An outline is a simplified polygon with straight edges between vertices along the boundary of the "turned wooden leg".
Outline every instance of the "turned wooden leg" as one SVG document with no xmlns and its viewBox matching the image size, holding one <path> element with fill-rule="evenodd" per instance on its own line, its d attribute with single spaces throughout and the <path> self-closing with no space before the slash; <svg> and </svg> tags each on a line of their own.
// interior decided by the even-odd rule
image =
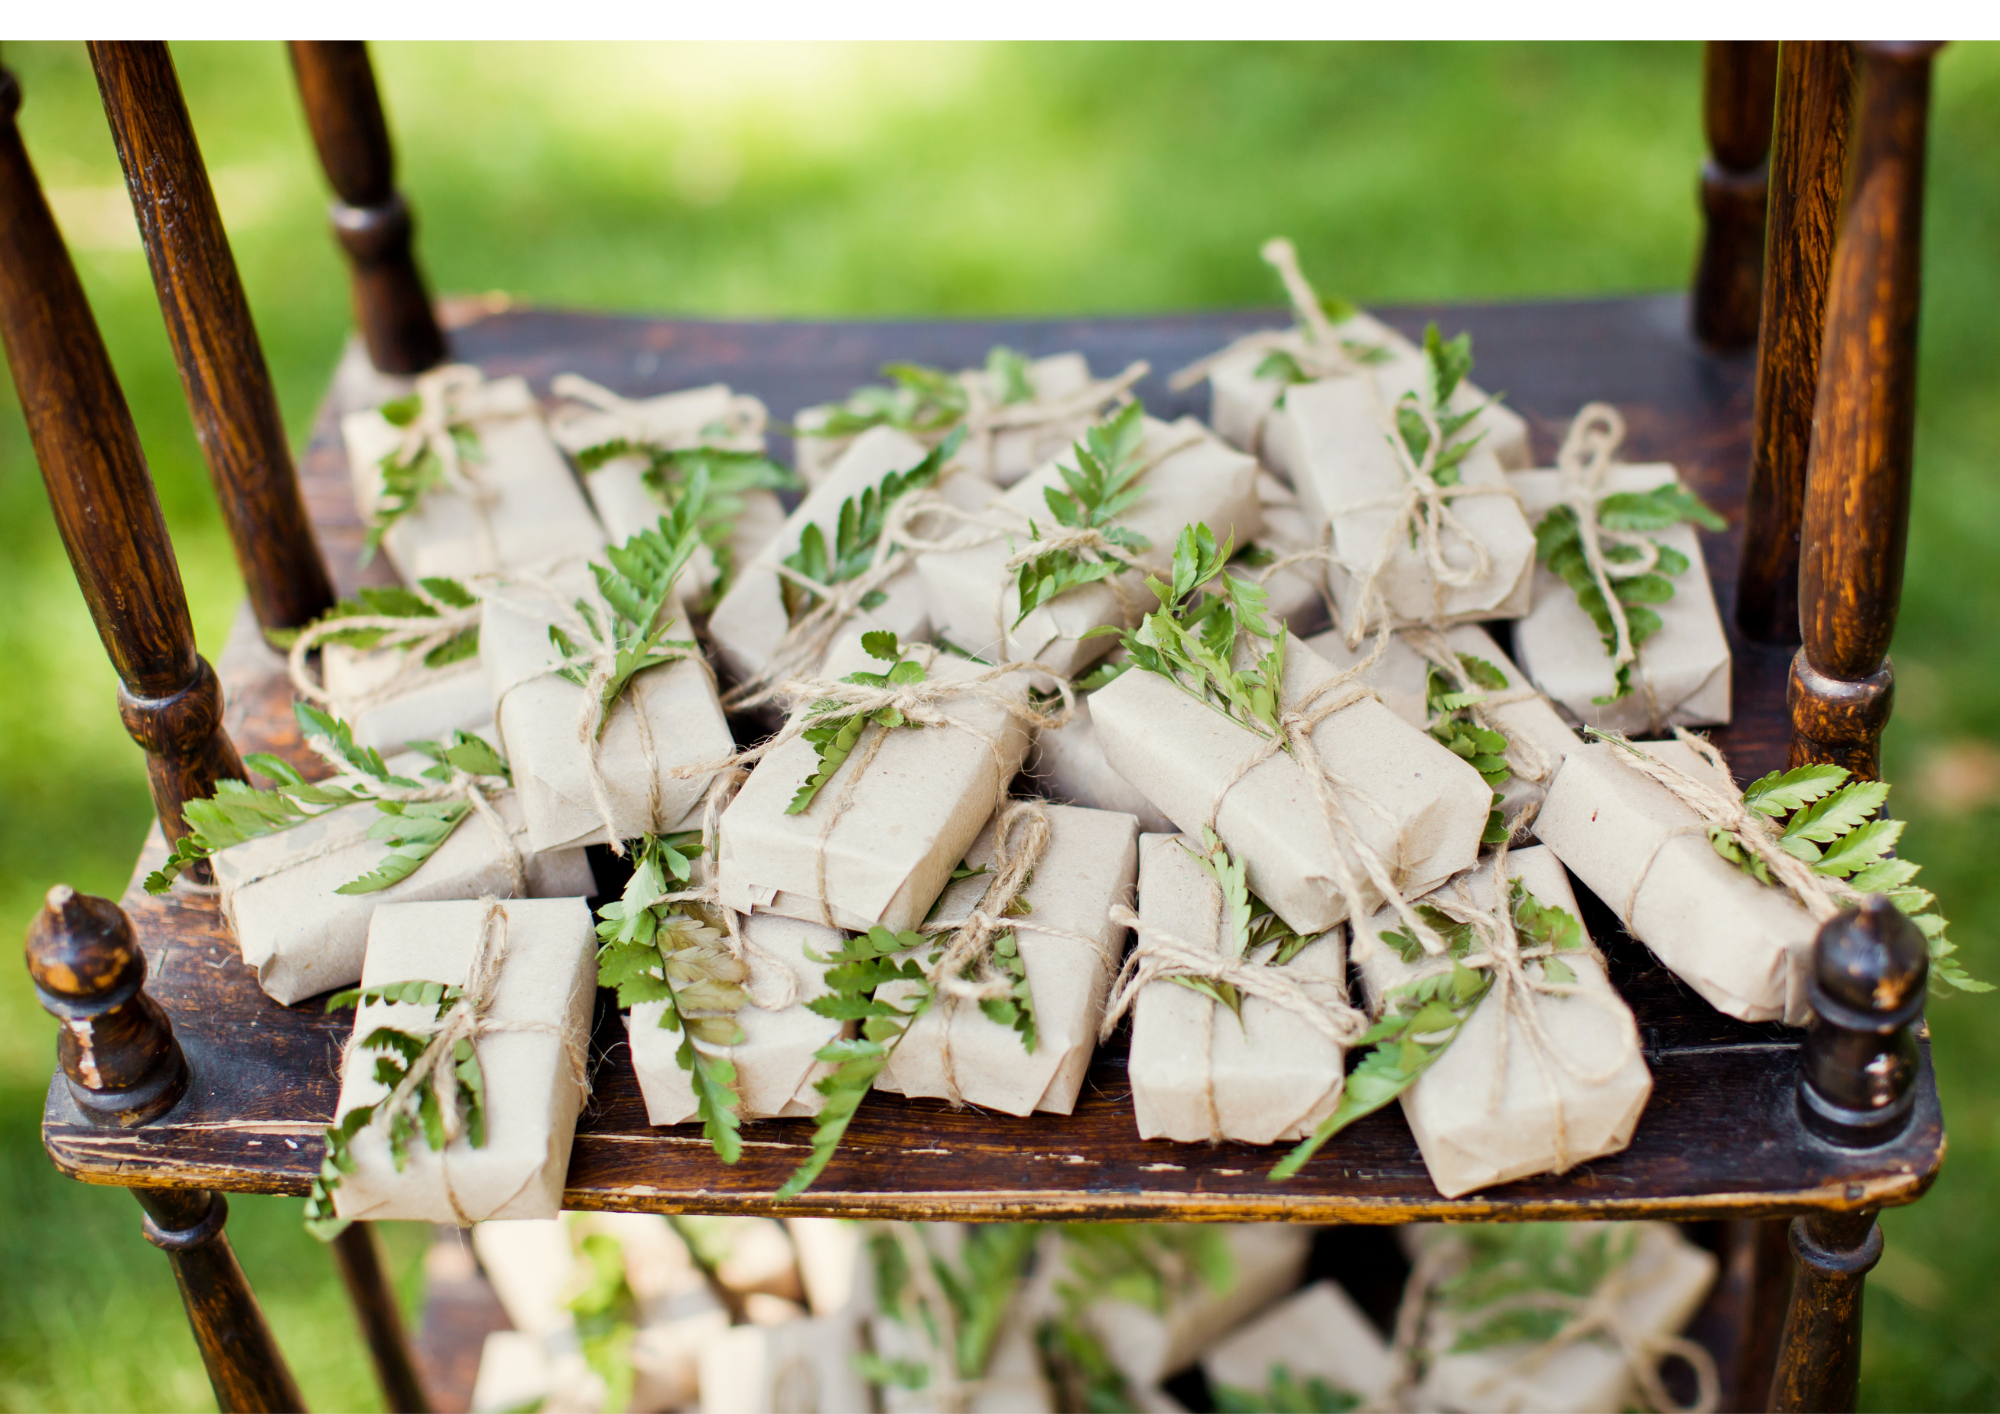
<svg viewBox="0 0 2000 1414">
<path fill-rule="evenodd" d="M 334 594 L 310 526 L 268 368 L 167 47 L 160 42 L 93 42 L 89 47 L 104 106 L 126 178 L 190 410 L 256 618 L 265 630 L 302 627 L 333 607 Z"/>
<path fill-rule="evenodd" d="M 1777 44 L 1769 42 L 1716 42 L 1706 44 L 1704 71 L 1704 124 L 1711 154 L 1702 171 L 1700 189 L 1705 220 L 1704 239 L 1696 271 L 1692 303 L 1695 333 L 1708 346 L 1726 351 L 1752 347 L 1757 340 L 1762 274 L 1768 170 L 1766 160 L 1771 134 Z"/>
<path fill-rule="evenodd" d="M 58 1056 L 71 1094 L 90 1123 L 137 1128 L 170 1111 L 188 1088 L 189 1068 L 166 1015 L 143 991 L 148 963 L 118 905 L 58 885 L 30 927 L 26 947 L 28 967 L 43 1005 L 62 1022 Z M 143 1209 L 146 1239 L 167 1253 L 219 1407 L 226 1411 L 303 1410 L 302 1397 L 223 1231 L 227 1210 L 223 1196 L 204 1190 L 131 1190 Z"/>
<path fill-rule="evenodd" d="M 1779 56 L 1775 135 L 1772 144 L 1752 450 L 1736 617 L 1745 634 L 1763 643 L 1796 644 L 1800 637 L 1798 588 L 1802 508 L 1823 334 L 1826 297 L 1846 165 L 1853 71 L 1852 46 L 1844 42 L 1784 41 Z"/>
<path fill-rule="evenodd" d="M 366 46 L 358 41 L 324 42 L 293 41 L 289 48 L 307 119 L 324 170 L 337 195 L 331 214 L 336 237 L 350 259 L 355 314 L 373 365 L 384 373 L 413 374 L 442 363 L 447 347 L 412 249 L 413 217 L 394 183 L 393 152 Z"/>
<path fill-rule="evenodd" d="M 1829 920 L 1818 933 L 1807 993 L 1814 1013 L 1801 1049 L 1797 1095 L 1800 1117 L 1809 1130 L 1827 1142 L 1862 1151 L 1891 1142 L 1904 1132 L 1912 1118 L 1920 1058 L 1915 1032 L 1924 1008 L 1929 954 L 1922 934 L 1886 897 L 1874 895 L 1860 909 Z M 1789 1239 L 1797 1265 L 1769 1407 L 1775 1410 L 1842 1411 L 1855 1408 L 1861 1344 L 1863 1279 L 1882 1254 L 1882 1237 L 1872 1212 L 1813 1214 L 1793 1222 Z"/>
<path fill-rule="evenodd" d="M 330 1244 L 335 1262 L 351 1301 L 389 1410 L 396 1414 L 427 1414 L 431 1406 L 416 1368 L 391 1283 L 384 1267 L 373 1227 L 366 1223 L 350 1223 Z"/>
<path fill-rule="evenodd" d="M 1800 586 L 1802 647 L 1794 662 L 1788 692 L 1793 729 L 1789 763 L 1833 762 L 1871 780 L 1880 774 L 1879 739 L 1892 704 L 1892 673 L 1887 657 L 1899 603 L 1907 533 L 1913 439 L 1924 169 L 1931 67 L 1937 44 L 1859 44 L 1859 80 L 1845 198 L 1831 270 L 1804 506 Z"/>
<path fill-rule="evenodd" d="M 14 123 L 21 95 L 13 75 L 0 69 L 0 332 L 59 530 L 105 648 L 120 679 L 120 711 L 127 729 L 147 752 L 149 778 L 161 822 L 171 842 L 187 832 L 181 811 L 188 800 L 210 796 L 219 780 L 245 776 L 238 754 L 222 728 L 222 694 L 211 667 L 198 656 L 182 582 L 133 422 L 85 296 Z M 204 864 L 195 878 L 209 878 Z"/>
</svg>

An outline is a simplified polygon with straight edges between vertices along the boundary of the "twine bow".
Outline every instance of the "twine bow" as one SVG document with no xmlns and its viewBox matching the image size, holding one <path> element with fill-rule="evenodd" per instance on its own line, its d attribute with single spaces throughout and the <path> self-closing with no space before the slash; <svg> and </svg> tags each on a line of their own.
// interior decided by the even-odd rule
<svg viewBox="0 0 2000 1414">
<path fill-rule="evenodd" d="M 552 380 L 550 393 L 611 415 L 619 420 L 625 441 L 670 451 L 715 444 L 717 438 L 709 431 L 713 423 L 661 432 L 659 414 L 643 400 L 629 399 L 579 375 L 565 372 Z M 719 436 L 728 443 L 762 438 L 768 416 L 766 406 L 753 395 L 731 394 L 723 411 Z"/>
<path fill-rule="evenodd" d="M 1493 713 L 1497 707 L 1538 699 L 1541 694 L 1531 687 L 1518 687 L 1495 694 L 1473 684 L 1461 660 L 1443 633 L 1429 627 L 1412 627 L 1402 631 L 1403 640 L 1424 660 L 1444 673 L 1455 694 L 1478 694 L 1479 700 L 1466 705 L 1475 725 L 1499 735 L 1507 742 L 1505 759 L 1512 774 L 1530 782 L 1546 782 L 1556 763 L 1526 735 L 1508 730 Z"/>
<path fill-rule="evenodd" d="M 1131 400 L 1131 388 L 1150 373 L 1150 364 L 1137 359 L 1112 378 L 1089 380 L 1084 386 L 1068 394 L 1007 404 L 993 401 L 985 370 L 971 370 L 959 377 L 967 396 L 967 411 L 963 423 L 978 452 L 978 474 L 992 479 L 997 470 L 997 443 L 1002 432 L 1046 427 L 1082 418 L 1095 418 L 1107 404 L 1121 406 Z"/>
<path fill-rule="evenodd" d="M 482 564 L 489 570 L 499 569 L 499 553 L 490 515 L 500 497 L 472 474 L 462 453 L 455 433 L 488 413 L 477 396 L 486 386 L 483 372 L 474 365 L 450 364 L 416 376 L 413 389 L 419 405 L 410 422 L 398 429 L 398 441 L 385 460 L 403 469 L 413 468 L 427 454 L 436 459 L 442 484 L 464 499 L 474 512 Z"/>
<path fill-rule="evenodd" d="M 1284 283 L 1297 325 L 1291 329 L 1260 330 L 1241 337 L 1222 349 L 1180 369 L 1168 382 L 1173 391 L 1185 391 L 1211 375 L 1218 366 L 1249 353 L 1285 352 L 1313 379 L 1363 373 L 1366 369 L 1335 334 L 1318 295 L 1302 272 L 1293 242 L 1281 237 L 1269 240 L 1260 250 L 1261 258 L 1275 269 Z"/>
<path fill-rule="evenodd" d="M 309 701 L 329 707 L 344 720 L 354 721 L 360 714 L 404 694 L 429 675 L 441 670 L 425 666 L 426 655 L 481 622 L 481 605 L 454 607 L 436 598 L 418 582 L 406 589 L 434 612 L 434 617 L 402 617 L 391 615 L 361 615 L 322 618 L 300 630 L 287 653 L 287 672 L 297 694 Z M 349 698 L 339 698 L 312 675 L 307 657 L 327 639 L 356 631 L 381 631 L 369 651 L 401 650 L 401 657 L 393 673 L 379 685 Z"/>
<path fill-rule="evenodd" d="M 1857 906 L 1866 896 L 1843 880 L 1817 873 L 1805 862 L 1782 850 L 1776 826 L 1766 817 L 1748 807 L 1721 751 L 1706 739 L 1677 726 L 1674 736 L 1716 772 L 1716 782 L 1704 782 L 1650 755 L 1622 734 L 1591 728 L 1588 734 L 1623 751 L 1628 766 L 1660 785 L 1699 816 L 1703 824 L 1669 832 L 1639 872 L 1620 918 L 1629 925 L 1638 894 L 1660 850 L 1672 839 L 1693 831 L 1720 830 L 1763 863 L 1771 875 L 1819 923 L 1842 912 L 1842 905 Z"/>
<path fill-rule="evenodd" d="M 1599 524 L 1600 502 L 1611 493 L 1604 484 L 1627 432 L 1623 417 L 1614 406 L 1597 401 L 1583 407 L 1573 421 L 1557 454 L 1562 503 L 1574 512 L 1580 542 L 1589 572 L 1606 606 L 1614 629 L 1613 676 L 1640 657 L 1625 609 L 1616 592 L 1614 582 L 1650 572 L 1658 562 L 1658 547 L 1644 535 L 1605 528 Z M 1605 555 L 1606 546 L 1627 547 L 1637 552 L 1639 559 L 1621 562 L 1615 573 Z M 1658 716 L 1654 707 L 1652 719 L 1657 726 Z"/>
</svg>

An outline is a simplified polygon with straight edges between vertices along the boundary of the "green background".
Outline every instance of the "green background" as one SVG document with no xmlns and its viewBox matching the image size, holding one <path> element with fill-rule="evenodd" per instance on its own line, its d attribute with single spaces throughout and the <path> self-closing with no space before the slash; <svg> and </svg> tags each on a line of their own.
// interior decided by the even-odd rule
<svg viewBox="0 0 2000 1414">
<path fill-rule="evenodd" d="M 752 315 L 1092 312 L 1274 303 L 1275 291 L 1254 250 L 1271 233 L 1291 234 L 1322 281 L 1362 301 L 1505 298 L 1683 288 L 1695 253 L 1701 55 L 1697 46 L 975 47 L 378 46 L 376 62 L 434 286 L 591 308 Z M 1938 63 L 1929 195 L 1917 479 L 1888 760 L 1908 855 L 1924 861 L 1974 975 L 2000 977 L 1999 671 L 1990 627 L 2000 616 L 2000 486 L 1989 449 L 2000 445 L 2000 341 L 1994 322 L 2000 201 L 2000 50 L 1952 47 Z M 210 1398 L 164 1259 L 145 1245 L 130 1198 L 58 1178 L 36 1135 L 54 1034 L 19 969 L 0 974 L 0 1406 L 19 1409 L 204 1409 Z M 0 933 L 18 938 L 50 883 L 117 895 L 150 816 L 140 756 L 117 722 L 113 679 L 58 543 L 10 388 L 0 419 Z M 217 654 L 242 591 L 200 462 L 82 46 L 8 45 L 25 96 L 20 125 L 70 242 L 150 456 L 206 655 Z M 2000 1168 L 2000 1100 L 1978 1082 L 2000 1062 L 1996 1000 L 1954 997 L 1931 1010 L 1953 1156 L 1926 1202 L 1884 1216 L 1888 1253 L 1868 1287 L 1863 1407 L 1977 1409 L 2000 1405 L 1991 1312 L 2000 1233 L 1986 1190 Z M 279 45 L 179 45 L 174 51 L 293 436 L 302 439 L 349 325 L 345 277 L 324 224 L 325 195 Z M 236 1199 L 230 1232 L 312 1405 L 380 1407 L 331 1269 L 288 1201 Z M 390 1233 L 406 1297 L 418 1291 L 421 1232 Z"/>
</svg>

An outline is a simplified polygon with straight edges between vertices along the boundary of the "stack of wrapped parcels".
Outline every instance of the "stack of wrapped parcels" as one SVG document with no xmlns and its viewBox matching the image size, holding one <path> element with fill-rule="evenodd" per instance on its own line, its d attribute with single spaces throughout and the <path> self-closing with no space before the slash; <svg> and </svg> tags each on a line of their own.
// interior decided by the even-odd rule
<svg viewBox="0 0 2000 1414">
<path fill-rule="evenodd" d="M 206 865 L 246 959 L 274 998 L 357 1007 L 328 1155 L 308 1216 L 322 1232 L 354 1218 L 554 1222 L 588 1070 L 593 985 L 615 989 L 649 1119 L 699 1130 L 727 1163 L 766 1119 L 812 1118 L 817 1134 L 787 1198 L 816 1180 L 869 1091 L 1022 1115 L 1073 1111 L 1097 1046 L 1128 1025 L 1134 1124 L 1159 1144 L 1295 1144 L 1273 1174 L 1285 1178 L 1359 1118 L 1398 1101 L 1438 1192 L 1452 1197 L 1616 1153 L 1630 1142 L 1651 1090 L 1636 1027 L 1582 921 L 1578 880 L 1690 987 L 1733 1017 L 1804 1022 L 1803 966 L 1817 924 L 1864 888 L 1908 885 L 1894 860 L 1842 882 L 1781 857 L 1767 791 L 1754 810 L 1701 739 L 1628 741 L 1729 718 L 1729 660 L 1695 529 L 1718 523 L 1667 466 L 1622 464 L 1616 410 L 1586 408 L 1548 470 L 1533 470 L 1525 424 L 1470 382 L 1470 343 L 1429 332 L 1420 347 L 1359 312 L 1333 316 L 1276 246 L 1299 324 L 1246 338 L 1190 371 L 1213 383 L 1211 421 L 1151 419 L 1132 393 L 1144 366 L 1101 379 L 1076 354 L 1030 359 L 1003 350 L 961 374 L 897 364 L 890 385 L 799 415 L 799 483 L 763 458 L 764 405 L 721 384 L 635 399 L 565 376 L 553 424 L 524 383 L 454 365 L 343 424 L 368 537 L 405 581 L 348 600 L 291 645 L 306 760 L 250 759 L 267 788 L 233 784 L 188 810 L 189 831 L 151 886 Z M 1111 1371 L 1136 1407 L 1171 1407 L 1160 1380 L 1213 1346 L 1214 1380 L 1269 1384 L 1252 1314 L 1345 1309 L 1324 1285 L 1268 1310 L 1298 1279 L 1296 1252 L 1266 1281 L 1252 1230 L 1229 1237 L 1239 1296 L 1204 1308 L 1200 1282 L 1116 1315 L 1068 1268 L 1111 1258 L 1039 1233 L 1012 1249 L 975 1231 L 882 1229 L 828 1295 L 774 1323 L 722 1305 L 714 1280 L 650 1276 L 632 1233 L 569 1223 L 547 1259 L 625 1241 L 633 1328 L 723 1319 L 714 1340 L 667 1339 L 629 1396 L 704 1407 L 795 1407 L 802 1379 L 826 1408 L 857 1368 L 892 1392 L 923 1371 L 968 1408 L 1050 1408 L 1049 1368 L 1085 1385 Z M 1025 1296 L 979 1351 L 935 1349 L 936 1262 L 1013 1270 Z M 581 1317 L 518 1313 L 517 1388 L 590 1402 Z M 1371 1399 L 1413 1377 L 1385 1357 L 1288 1370 Z M 1443 1352 L 1420 1371 L 1456 1407 L 1489 1407 Z M 1686 1313 L 1671 1301 L 1642 1321 L 1665 1331 Z"/>
</svg>

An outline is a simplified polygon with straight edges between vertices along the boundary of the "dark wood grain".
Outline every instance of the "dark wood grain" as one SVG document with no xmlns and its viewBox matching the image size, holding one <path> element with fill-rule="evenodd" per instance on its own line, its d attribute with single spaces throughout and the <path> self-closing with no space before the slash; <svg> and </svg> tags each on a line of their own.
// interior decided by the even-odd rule
<svg viewBox="0 0 2000 1414">
<path fill-rule="evenodd" d="M 1861 1350 L 1863 1281 L 1882 1255 L 1883 1238 L 1872 1211 L 1848 1214 L 1813 1214 L 1796 1219 L 1791 1226 L 1791 1245 L 1797 1266 L 1769 1407 L 1773 1411 L 1810 1411 L 1840 1414 L 1856 1407 Z"/>
<path fill-rule="evenodd" d="M 1846 166 L 1853 75 L 1852 46 L 1842 41 L 1785 41 L 1780 50 L 1775 134 L 1771 156 L 1756 400 L 1746 522 L 1736 618 L 1744 633 L 1761 642 L 1790 645 L 1799 642 L 1799 568 L 1802 506 L 1824 327 L 1825 303 Z"/>
<path fill-rule="evenodd" d="M 420 1378 L 391 1282 L 386 1272 L 373 1225 L 358 1222 L 347 1225 L 330 1243 L 330 1253 L 350 1300 L 388 1410 L 398 1414 L 428 1414 L 432 1407 Z"/>
<path fill-rule="evenodd" d="M 190 799 L 209 796 L 220 778 L 244 776 L 237 752 L 220 726 L 223 707 L 218 680 L 197 649 L 177 565 L 135 428 L 89 305 L 14 123 L 21 94 L 13 75 L 0 69 L 0 330 L 30 436 L 66 550 L 101 638 L 121 683 L 119 711 L 130 734 L 145 748 L 154 802 L 173 839 L 185 832 L 181 807 Z"/>
<path fill-rule="evenodd" d="M 110 127 L 119 153 L 190 411 L 254 613 L 265 629 L 300 628 L 333 606 L 330 582 L 309 525 L 268 367 L 167 46 L 158 42 L 93 42 L 89 48 Z"/>
<path fill-rule="evenodd" d="M 443 362 L 447 346 L 413 250 L 414 221 L 406 201 L 395 186 L 393 151 L 366 45 L 359 41 L 293 42 L 290 53 L 306 116 L 323 167 L 337 197 L 330 213 L 335 235 L 350 261 L 355 315 L 374 367 L 386 373 L 414 374 Z"/>
<path fill-rule="evenodd" d="M 1724 1018 L 1664 970 L 1586 895 L 1586 920 L 1606 945 L 1614 980 L 1634 1008 L 1657 1088 L 1627 1152 L 1455 1201 L 1438 1198 L 1398 1110 L 1360 1122 L 1288 1185 L 1265 1180 L 1277 1150 L 1138 1141 L 1120 1040 L 1100 1050 L 1074 1116 L 1015 1119 L 880 1095 L 865 1102 L 842 1151 L 813 1190 L 782 1209 L 769 1196 L 807 1151 L 810 1121 L 758 1121 L 746 1126 L 746 1158 L 734 1168 L 717 1163 L 695 1129 L 649 1127 L 614 1014 L 599 1009 L 594 1102 L 578 1129 L 566 1200 L 568 1207 L 770 1213 L 780 1211 L 922 1218 L 1101 1217 L 1397 1222 L 1433 1218 L 1740 1217 L 1884 1206 L 1916 1199 L 1937 1174 L 1943 1131 L 1926 1063 L 1915 1126 L 1894 1145 L 1860 1158 L 1804 1134 L 1793 1103 L 1798 1033 Z M 59 1165 L 82 1179 L 302 1193 L 318 1165 L 347 1018 L 275 1005 L 259 991 L 211 901 L 191 894 L 152 899 L 133 892 L 125 902 L 154 962 L 153 991 L 173 1018 L 198 1076 L 208 1076 L 164 1122 L 116 1137 L 82 1127 L 60 1086 L 52 1090 L 44 1135 Z M 780 420 L 866 380 L 890 357 L 965 367 L 998 341 L 1034 354 L 1080 348 L 1100 367 L 1148 356 L 1157 372 L 1140 392 L 1161 416 L 1206 411 L 1205 394 L 1170 395 L 1163 380 L 1175 367 L 1279 316 L 1265 311 L 1130 319 L 850 324 L 700 323 L 514 310 L 474 319 L 456 332 L 462 354 L 496 375 L 521 373 L 542 393 L 555 374 L 573 370 L 632 396 L 721 379 L 765 399 Z M 1615 401 L 1628 417 L 1632 458 L 1670 460 L 1733 525 L 1741 525 L 1752 381 L 1750 360 L 1704 352 L 1687 334 L 1685 300 L 1662 298 L 1561 304 L 1387 310 L 1387 318 L 1410 333 L 1432 320 L 1473 333 L 1478 377 L 1528 417 L 1538 457 L 1546 461 L 1576 408 L 1595 397 Z M 1737 721 L 1715 735 L 1746 779 L 1783 761 L 1785 653 L 1734 639 Z M 245 743 L 303 762 L 280 664 L 245 627 L 223 659 L 231 687 L 231 726 Z M 352 584 L 361 531 L 337 434 L 338 389 L 301 464 L 306 496 L 339 584 Z M 1736 584 L 1736 535 L 1703 535 L 1726 620 Z M 156 836 L 140 868 L 164 848 Z"/>
<path fill-rule="evenodd" d="M 1859 82 L 1846 193 L 1831 273 L 1804 509 L 1800 588 L 1803 643 L 1792 678 L 1793 764 L 1830 760 L 1870 779 L 1880 775 L 1879 739 L 1890 708 L 1892 677 L 1886 660 L 1900 600 L 1912 470 L 1923 199 L 1931 70 L 1936 44 L 1861 44 Z"/>
<path fill-rule="evenodd" d="M 1748 349 L 1757 342 L 1764 249 L 1765 212 L 1777 44 L 1763 41 L 1711 41 L 1704 47 L 1704 127 L 1711 154 L 1702 170 L 1700 188 L 1705 224 L 1694 284 L 1693 322 L 1697 337 L 1714 349 Z"/>
</svg>

